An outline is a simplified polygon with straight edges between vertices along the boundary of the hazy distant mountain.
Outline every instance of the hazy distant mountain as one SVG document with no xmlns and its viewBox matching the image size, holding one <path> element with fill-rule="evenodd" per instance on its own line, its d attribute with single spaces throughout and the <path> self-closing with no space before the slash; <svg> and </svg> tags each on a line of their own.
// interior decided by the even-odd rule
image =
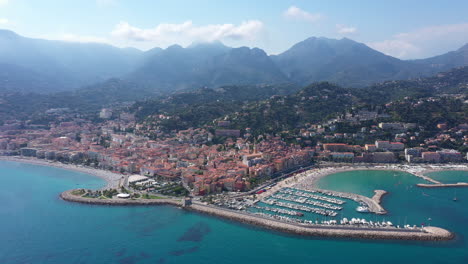
<svg viewBox="0 0 468 264">
<path fill-rule="evenodd" d="M 296 44 L 286 51 L 272 58 L 288 77 L 292 80 L 304 85 L 318 81 L 327 81 L 337 83 L 348 87 L 359 86 L 364 86 L 369 84 L 386 80 L 397 79 L 404 79 L 419 76 L 428 72 L 428 70 L 425 65 L 421 65 L 391 57 L 370 48 L 364 44 L 345 38 L 338 40 L 334 39 L 320 38 L 312 37 Z"/>
<path fill-rule="evenodd" d="M 106 44 L 90 43 L 77 43 L 26 38 L 6 30 L 0 30 L 0 63 L 5 71 L 1 76 L 0 83 L 0 91 L 12 88 L 19 87 L 19 89 L 38 92 L 46 92 L 75 89 L 81 86 L 98 82 L 114 77 L 118 77 L 127 74 L 139 64 L 142 52 L 136 49 L 120 49 Z M 22 81 L 17 80 L 18 75 L 23 77 Z"/>
<path fill-rule="evenodd" d="M 0 92 L 27 92 L 36 91 L 45 93 L 54 92 L 56 87 L 61 87 L 62 83 L 58 76 L 51 76 L 46 74 L 42 74 L 30 69 L 15 65 L 9 64 L 0 63 Z"/>
<path fill-rule="evenodd" d="M 129 79 L 135 82 L 146 84 L 162 90 L 175 90 L 204 87 L 216 87 L 224 85 L 251 84 L 267 84 L 287 82 L 288 80 L 263 50 L 256 48 L 252 49 L 244 47 L 238 48 L 230 48 L 225 46 L 219 42 L 207 43 L 195 44 L 185 48 L 178 45 L 174 45 L 162 51 L 157 51 L 151 56 L 147 56 L 145 60 L 145 64 L 130 75 Z"/>
<path fill-rule="evenodd" d="M 259 85 L 293 83 L 304 86 L 314 82 L 326 81 L 339 84 L 346 87 L 360 87 L 389 80 L 401 80 L 426 76 L 455 67 L 468 65 L 468 45 L 447 54 L 425 59 L 406 61 L 391 57 L 370 48 L 364 44 L 345 38 L 339 40 L 312 37 L 298 43 L 279 55 L 269 56 L 260 48 L 230 48 L 220 42 L 191 44 L 187 49 L 175 44 L 165 49 L 154 48 L 145 52 L 130 48 L 122 49 L 105 44 L 89 43 L 76 43 L 25 38 L 6 30 L 0 30 L 0 92 L 13 91 L 44 93 L 73 90 L 88 86 L 102 93 L 106 91 L 98 86 L 108 87 L 116 82 L 106 80 L 117 78 L 125 81 L 123 85 L 118 86 L 122 93 L 128 95 L 124 90 L 128 87 L 129 91 L 156 94 L 163 92 L 206 87 L 214 88 L 225 85 Z"/>
<path fill-rule="evenodd" d="M 437 71 L 445 71 L 457 67 L 464 66 L 468 65 L 468 44 L 467 44 L 455 51 L 452 51 L 445 54 L 425 59 L 413 60 L 417 63 L 426 65 L 432 68 Z"/>
</svg>

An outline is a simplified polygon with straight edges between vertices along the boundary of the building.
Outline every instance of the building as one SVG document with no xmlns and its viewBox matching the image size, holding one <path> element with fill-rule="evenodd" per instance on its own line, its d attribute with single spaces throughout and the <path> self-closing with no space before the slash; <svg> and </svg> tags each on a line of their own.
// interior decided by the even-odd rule
<svg viewBox="0 0 468 264">
<path fill-rule="evenodd" d="M 424 162 L 439 163 L 440 161 L 440 154 L 436 152 L 422 152 L 421 157 L 422 155 L 422 159 Z"/>
<path fill-rule="evenodd" d="M 404 125 L 401 123 L 379 123 L 378 127 L 384 130 L 404 130 Z"/>
<path fill-rule="evenodd" d="M 349 144 L 339 143 L 326 143 L 324 144 L 323 145 L 323 149 L 327 151 L 336 152 L 345 152 L 350 150 L 351 146 L 347 145 Z"/>
<path fill-rule="evenodd" d="M 394 153 L 392 152 L 376 152 L 374 153 L 373 154 L 373 162 L 380 163 L 393 163 L 397 161 L 397 160 Z"/>
<path fill-rule="evenodd" d="M 447 128 L 447 124 L 445 123 L 439 123 L 438 125 L 437 123 L 437 128 L 441 130 L 446 130 Z"/>
<path fill-rule="evenodd" d="M 330 153 L 330 158 L 335 161 L 353 161 L 354 155 L 354 153 L 350 152 L 334 152 Z"/>
<path fill-rule="evenodd" d="M 32 157 L 36 157 L 37 149 L 33 148 L 22 148 L 21 147 L 20 152 L 22 156 Z"/>
<path fill-rule="evenodd" d="M 392 142 L 391 141 L 390 146 L 388 150 L 395 151 L 400 151 L 404 150 L 405 146 L 403 143 L 399 142 Z"/>
<path fill-rule="evenodd" d="M 405 145 L 403 143 L 399 142 L 380 141 L 376 141 L 375 144 L 375 145 L 378 150 L 382 150 L 397 151 L 404 150 Z"/>
<path fill-rule="evenodd" d="M 404 152 L 405 152 L 405 155 L 410 155 L 418 157 L 421 156 L 422 150 L 424 149 L 420 148 L 406 148 Z"/>
<path fill-rule="evenodd" d="M 365 150 L 369 152 L 375 152 L 377 149 L 376 145 L 374 144 L 365 144 Z"/>
<path fill-rule="evenodd" d="M 215 135 L 217 136 L 234 137 L 239 137 L 240 135 L 240 130 L 228 129 L 218 129 L 215 131 Z"/>
<path fill-rule="evenodd" d="M 263 161 L 262 154 L 260 153 L 255 153 L 257 154 L 245 155 L 243 157 L 242 163 L 247 166 L 250 167 L 260 163 Z"/>
<path fill-rule="evenodd" d="M 390 142 L 388 141 L 375 141 L 375 145 L 377 149 L 382 150 L 386 150 L 390 148 Z"/>
<path fill-rule="evenodd" d="M 110 109 L 104 108 L 100 111 L 99 116 L 99 117 L 104 119 L 108 119 L 112 117 L 112 110 Z"/>
<path fill-rule="evenodd" d="M 420 158 L 423 150 L 422 148 L 406 148 L 404 152 L 405 154 L 405 158 L 407 162 L 412 163 L 416 162 L 420 162 L 423 160 Z"/>
<path fill-rule="evenodd" d="M 229 127 L 231 124 L 231 122 L 229 121 L 218 121 L 217 125 L 220 127 Z"/>
<path fill-rule="evenodd" d="M 461 153 L 455 150 L 449 149 L 443 149 L 445 150 L 437 151 L 437 152 L 440 156 L 440 161 L 443 162 L 461 162 L 463 158 Z"/>
</svg>

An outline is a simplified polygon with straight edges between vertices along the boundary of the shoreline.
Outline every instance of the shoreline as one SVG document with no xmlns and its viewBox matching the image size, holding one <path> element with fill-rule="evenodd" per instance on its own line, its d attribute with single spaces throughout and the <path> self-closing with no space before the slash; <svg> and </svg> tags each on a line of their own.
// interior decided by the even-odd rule
<svg viewBox="0 0 468 264">
<path fill-rule="evenodd" d="M 321 225 L 309 226 L 302 224 L 289 223 L 245 213 L 225 209 L 197 203 L 195 203 L 185 206 L 181 199 L 126 199 L 104 199 L 90 198 L 73 195 L 71 190 L 62 192 L 59 196 L 62 200 L 84 204 L 111 205 L 172 205 L 187 210 L 219 217 L 238 222 L 257 226 L 269 229 L 299 235 L 320 237 L 343 238 L 398 240 L 414 240 L 437 241 L 450 240 L 454 238 L 454 234 L 447 230 L 436 227 L 425 227 L 419 231 L 417 230 L 386 229 L 360 228 L 341 226 L 331 226 Z M 106 188 L 120 182 L 122 175 L 102 170 L 71 165 L 28 158 L 12 157 L 0 157 L 1 160 L 27 163 L 37 165 L 48 166 L 76 171 L 89 174 L 104 179 L 107 183 Z M 314 187 L 318 180 L 329 175 L 340 172 L 358 170 L 399 170 L 391 166 L 381 167 L 348 167 L 337 168 L 333 167 L 319 168 L 314 174 L 304 175 L 301 174 L 285 179 L 276 185 L 282 188 L 280 183 L 285 182 L 291 184 L 294 180 L 294 185 L 298 184 L 297 179 L 299 175 L 302 181 L 306 178 L 311 178 L 311 183 Z M 371 199 L 374 198 L 380 198 L 387 192 L 381 191 L 369 199 L 376 201 L 381 199 Z"/>
<path fill-rule="evenodd" d="M 119 174 L 109 171 L 93 168 L 81 166 L 70 164 L 66 164 L 58 162 L 54 162 L 35 158 L 28 158 L 16 156 L 0 156 L 0 161 L 7 161 L 23 163 L 42 166 L 46 166 L 68 170 L 83 173 L 103 179 L 106 185 L 99 189 L 115 189 L 119 187 L 120 181 L 124 175 Z"/>
<path fill-rule="evenodd" d="M 423 180 L 433 183 L 431 184 L 421 184 L 423 185 L 445 185 L 445 184 L 435 180 L 426 175 L 428 173 L 453 170 L 460 171 L 468 171 L 468 165 L 393 165 L 349 165 L 329 166 L 316 168 L 306 171 L 285 179 L 277 183 L 274 187 L 258 196 L 261 199 L 282 188 L 289 187 L 293 187 L 299 185 L 301 181 L 307 181 L 306 185 L 313 188 L 317 188 L 316 183 L 321 179 L 330 175 L 343 172 L 366 170 L 375 171 L 396 171 L 408 173 L 416 177 L 422 178 Z M 433 186 L 438 187 L 440 186 Z"/>
<path fill-rule="evenodd" d="M 342 238 L 350 238 L 372 240 L 405 240 L 428 241 L 446 241 L 454 238 L 454 234 L 447 230 L 436 227 L 426 227 L 421 231 L 411 231 L 395 229 L 386 229 L 357 228 L 336 226 L 326 226 L 322 225 L 310 226 L 288 223 L 260 217 L 252 215 L 243 214 L 236 212 L 205 205 L 197 204 L 193 204 L 183 208 L 191 211 L 206 214 L 246 224 L 253 225 L 272 230 L 303 236 L 319 237 Z"/>
<path fill-rule="evenodd" d="M 128 205 L 171 205 L 185 210 L 221 218 L 244 224 L 252 225 L 270 230 L 278 231 L 303 236 L 319 237 L 342 238 L 348 238 L 372 240 L 398 240 L 433 241 L 446 241 L 454 238 L 454 234 L 447 230 L 436 227 L 426 227 L 420 230 L 411 230 L 387 228 L 371 228 L 340 226 L 314 225 L 310 226 L 299 224 L 289 223 L 257 216 L 250 214 L 212 206 L 196 203 L 187 206 L 183 206 L 182 199 L 142 199 L 128 200 L 88 198 L 79 196 L 72 194 L 73 189 L 61 193 L 60 198 L 66 201 L 87 204 L 92 204 L 114 206 L 119 205 L 123 206 Z"/>
</svg>

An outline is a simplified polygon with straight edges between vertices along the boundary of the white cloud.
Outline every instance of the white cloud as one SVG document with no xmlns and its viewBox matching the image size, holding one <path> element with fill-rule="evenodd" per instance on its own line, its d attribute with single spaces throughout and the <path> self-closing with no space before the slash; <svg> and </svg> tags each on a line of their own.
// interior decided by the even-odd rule
<svg viewBox="0 0 468 264">
<path fill-rule="evenodd" d="M 200 41 L 231 40 L 251 40 L 257 38 L 259 33 L 263 30 L 263 22 L 256 20 L 250 20 L 241 23 L 240 25 L 228 24 L 214 24 L 202 26 L 197 26 L 192 23 L 192 21 L 187 21 L 180 24 L 172 24 L 166 23 L 160 24 L 153 28 L 147 29 L 143 29 L 132 26 L 127 22 L 120 22 L 111 33 L 112 36 L 127 40 L 138 41 L 149 41 L 164 45 L 168 43 L 178 43 Z"/>
<path fill-rule="evenodd" d="M 65 34 L 64 34 L 58 37 L 59 40 L 71 42 L 90 43 L 108 43 L 108 40 L 104 38 L 92 36 L 83 36 L 72 34 L 67 34 L 69 33 Z"/>
<path fill-rule="evenodd" d="M 323 15 L 322 15 L 318 13 L 310 13 L 299 8 L 295 6 L 290 6 L 283 14 L 283 16 L 290 19 L 304 20 L 310 22 L 315 22 L 323 18 Z"/>
<path fill-rule="evenodd" d="M 9 23 L 9 20 L 5 18 L 0 18 L 0 25 L 5 25 Z"/>
<path fill-rule="evenodd" d="M 412 57 L 412 55 L 420 53 L 421 49 L 409 42 L 403 40 L 394 39 L 390 40 L 386 40 L 379 42 L 367 43 L 372 48 L 382 52 L 388 55 L 399 58 L 405 58 Z"/>
<path fill-rule="evenodd" d="M 357 28 L 356 27 L 348 26 L 340 24 L 337 24 L 336 26 L 338 34 L 352 34 L 357 32 Z"/>
<path fill-rule="evenodd" d="M 444 53 L 448 51 L 457 49 L 468 42 L 468 23 L 463 23 L 461 24 L 454 24 L 433 26 L 421 28 L 417 30 L 409 32 L 396 34 L 391 39 L 368 43 L 369 46 L 386 54 L 400 58 L 409 59 L 428 57 Z"/>
<path fill-rule="evenodd" d="M 8 4 L 9 2 L 9 0 L 0 0 L 0 6 L 4 6 Z"/>
</svg>

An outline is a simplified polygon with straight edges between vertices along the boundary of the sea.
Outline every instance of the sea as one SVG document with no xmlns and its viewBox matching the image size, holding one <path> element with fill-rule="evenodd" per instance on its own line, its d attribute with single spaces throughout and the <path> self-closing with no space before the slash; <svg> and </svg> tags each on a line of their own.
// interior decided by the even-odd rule
<svg viewBox="0 0 468 264">
<path fill-rule="evenodd" d="M 97 263 L 101 264 L 110 263 L 124 264 L 149 263 L 236 263 L 345 263 L 349 264 L 358 263 L 468 263 L 468 247 L 466 239 L 468 232 L 468 188 L 423 189 L 415 186 L 421 179 L 402 172 L 368 170 L 337 173 L 321 179 L 317 184 L 322 188 L 356 193 L 372 197 L 374 189 L 381 189 L 390 192 L 383 199 L 383 206 L 390 213 L 382 218 L 397 224 L 433 225 L 446 228 L 456 233 L 456 239 L 448 242 L 392 241 L 375 241 L 352 239 L 335 239 L 289 235 L 227 220 L 191 212 L 168 206 L 107 206 L 76 204 L 59 199 L 60 192 L 74 188 L 100 188 L 106 184 L 103 180 L 86 174 L 57 168 L 6 161 L 0 161 L 0 264 L 39 263 Z M 456 172 L 431 173 L 441 181 L 462 181 L 468 177 L 467 172 Z M 360 214 L 362 218 L 373 220 L 376 215 Z"/>
</svg>

